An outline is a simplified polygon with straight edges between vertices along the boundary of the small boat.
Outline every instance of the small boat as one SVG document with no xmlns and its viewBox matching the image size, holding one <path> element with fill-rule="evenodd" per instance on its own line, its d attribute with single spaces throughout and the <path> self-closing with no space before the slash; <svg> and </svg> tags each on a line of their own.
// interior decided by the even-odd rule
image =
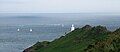
<svg viewBox="0 0 120 52">
<path fill-rule="evenodd" d="M 34 30 L 30 29 L 30 33 L 31 32 Z"/>
<path fill-rule="evenodd" d="M 20 29 L 17 29 L 17 31 L 20 31 Z"/>
</svg>

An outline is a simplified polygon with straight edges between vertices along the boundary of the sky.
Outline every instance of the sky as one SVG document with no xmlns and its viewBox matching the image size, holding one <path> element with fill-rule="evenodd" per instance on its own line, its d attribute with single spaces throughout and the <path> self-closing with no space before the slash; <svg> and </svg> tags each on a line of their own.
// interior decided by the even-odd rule
<svg viewBox="0 0 120 52">
<path fill-rule="evenodd" d="M 0 0 L 0 13 L 95 13 L 99 12 L 106 13 L 120 13 L 120 0 Z"/>
</svg>

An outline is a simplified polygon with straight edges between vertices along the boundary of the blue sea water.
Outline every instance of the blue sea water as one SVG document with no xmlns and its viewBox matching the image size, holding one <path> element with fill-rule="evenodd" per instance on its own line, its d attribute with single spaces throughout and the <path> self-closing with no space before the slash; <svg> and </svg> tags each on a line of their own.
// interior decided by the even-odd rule
<svg viewBox="0 0 120 52">
<path fill-rule="evenodd" d="M 30 25 L 26 25 L 24 26 L 0 26 L 0 52 L 21 52 L 26 48 L 34 44 L 39 41 L 51 41 L 55 39 L 56 38 L 61 37 L 59 36 L 64 35 L 65 32 L 69 30 L 67 30 L 68 28 L 63 27 L 59 25 L 55 26 L 51 25 L 43 26 L 45 25 L 38 25 L 34 26 Z M 28 31 L 30 30 L 30 27 L 33 31 L 32 32 Z M 21 29 L 19 30 L 21 31 L 17 31 L 17 28 Z"/>
<path fill-rule="evenodd" d="M 65 35 L 65 32 L 69 32 L 70 30 L 71 24 L 74 24 L 76 28 L 77 27 L 81 27 L 80 28 L 85 25 L 88 24 L 93 26 L 100 25 L 105 26 L 110 30 L 112 31 L 120 27 L 120 15 L 112 14 L 81 14 L 77 13 L 76 15 L 76 13 L 72 14 L 73 13 L 69 14 L 68 13 L 64 14 L 65 13 L 59 14 L 60 13 L 56 14 L 52 13 L 53 14 L 33 13 L 28 14 L 20 13 L 9 13 L 5 14 L 0 14 L 0 52 L 22 52 L 25 48 L 29 48 L 28 47 L 33 45 L 34 44 L 39 41 L 51 41 L 55 39 L 61 37 L 59 36 Z M 20 31 L 18 32 L 17 30 L 19 27 Z M 31 32 L 28 30 L 32 29 L 33 31 Z"/>
</svg>

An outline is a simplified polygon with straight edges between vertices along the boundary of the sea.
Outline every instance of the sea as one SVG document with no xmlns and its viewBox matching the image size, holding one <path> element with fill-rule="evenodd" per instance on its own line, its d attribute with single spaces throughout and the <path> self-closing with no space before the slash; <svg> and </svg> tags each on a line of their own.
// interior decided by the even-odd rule
<svg viewBox="0 0 120 52">
<path fill-rule="evenodd" d="M 97 26 L 99 25 L 106 26 L 108 30 L 113 31 L 118 28 L 120 27 L 120 14 L 108 13 L 0 13 L 0 52 L 21 52 L 25 49 L 33 45 L 37 42 L 40 41 L 38 42 L 47 41 L 51 41 L 49 42 L 53 41 L 53 40 L 65 35 L 66 32 L 70 32 L 71 25 L 74 24 L 75 28 L 81 28 L 86 25 Z M 32 31 L 29 30 L 32 29 Z M 18 30 L 19 28 L 19 32 Z"/>
</svg>

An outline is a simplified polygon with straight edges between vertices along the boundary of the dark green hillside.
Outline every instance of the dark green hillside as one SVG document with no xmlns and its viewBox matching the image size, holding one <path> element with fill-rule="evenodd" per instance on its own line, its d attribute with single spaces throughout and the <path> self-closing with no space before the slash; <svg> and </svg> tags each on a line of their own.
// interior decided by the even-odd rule
<svg viewBox="0 0 120 52">
<path fill-rule="evenodd" d="M 87 52 L 119 52 L 120 50 L 120 28 L 115 31 L 109 34 L 108 35 L 106 39 L 104 40 L 100 40 L 94 43 L 95 44 L 91 44 L 84 50 Z"/>
<path fill-rule="evenodd" d="M 120 29 L 115 30 L 117 31 L 111 32 L 106 29 L 106 27 L 100 26 L 92 27 L 88 25 L 87 25 L 81 28 L 77 28 L 73 31 L 69 33 L 64 36 L 61 36 L 60 38 L 53 40 L 55 41 L 49 42 L 46 41 L 42 42 L 37 42 L 36 44 L 29 48 L 23 51 L 24 52 L 118 52 L 120 49 Z"/>
</svg>

